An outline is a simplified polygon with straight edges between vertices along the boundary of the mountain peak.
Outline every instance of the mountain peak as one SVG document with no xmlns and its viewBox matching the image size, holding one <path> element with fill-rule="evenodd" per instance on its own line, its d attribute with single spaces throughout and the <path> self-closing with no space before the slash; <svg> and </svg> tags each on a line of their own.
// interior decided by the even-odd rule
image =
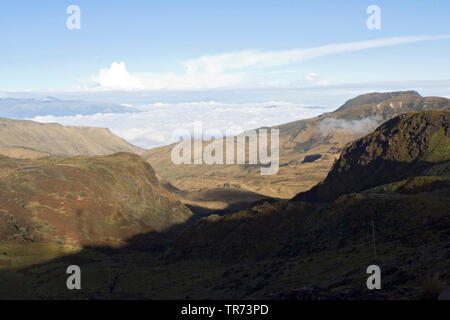
<svg viewBox="0 0 450 320">
<path fill-rule="evenodd" d="M 442 98 L 423 97 L 415 91 L 398 91 L 400 92 L 372 93 L 362 95 L 348 101 L 336 111 L 326 114 L 326 118 L 335 118 L 347 120 L 359 120 L 367 118 L 373 119 L 380 123 L 402 114 L 410 112 L 416 112 L 431 109 L 443 109 L 450 110 L 450 99 Z"/>
<path fill-rule="evenodd" d="M 336 110 L 336 112 L 342 111 L 351 108 L 369 104 L 375 104 L 383 102 L 390 99 L 395 98 L 402 96 L 415 96 L 419 98 L 423 98 L 417 91 L 411 90 L 407 91 L 387 92 L 375 92 L 362 95 L 356 97 L 347 101 L 346 103 Z"/>
</svg>

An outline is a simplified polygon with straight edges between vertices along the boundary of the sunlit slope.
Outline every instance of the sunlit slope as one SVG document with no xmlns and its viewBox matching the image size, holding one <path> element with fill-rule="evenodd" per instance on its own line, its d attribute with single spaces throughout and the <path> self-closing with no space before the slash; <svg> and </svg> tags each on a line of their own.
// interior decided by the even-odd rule
<svg viewBox="0 0 450 320">
<path fill-rule="evenodd" d="M 416 91 L 406 91 L 402 92 L 374 93 L 360 96 L 350 100 L 334 112 L 328 113 L 318 117 L 293 122 L 273 127 L 280 130 L 280 167 L 278 173 L 272 176 L 260 176 L 260 165 L 173 165 L 170 156 L 173 145 L 152 149 L 144 153 L 143 157 L 154 167 L 157 174 L 163 179 L 181 190 L 190 192 L 221 187 L 224 185 L 273 197 L 290 198 L 301 192 L 309 189 L 325 178 L 328 172 L 339 155 L 340 150 L 347 144 L 373 131 L 378 125 L 391 118 L 406 112 L 434 109 L 450 110 L 450 99 L 431 97 L 422 98 Z"/>
<path fill-rule="evenodd" d="M 149 164 L 136 155 L 129 153 L 120 153 L 109 156 L 81 157 L 62 159 L 51 158 L 39 160 L 16 160 L 0 156 L 0 242 L 7 243 L 28 244 L 49 242 L 63 245 L 68 244 L 76 246 L 93 245 L 121 245 L 130 237 L 138 234 L 162 230 L 185 221 L 191 216 L 191 212 L 160 184 Z"/>
<path fill-rule="evenodd" d="M 19 147 L 0 147 L 0 155 L 3 155 L 11 158 L 22 159 L 36 159 L 45 158 L 50 156 L 50 154 L 43 152 L 37 151 L 29 148 Z"/>
<path fill-rule="evenodd" d="M 32 121 L 22 120 L 15 120 L 0 118 L 0 148 L 7 147 L 25 148 L 32 149 L 39 152 L 48 153 L 57 156 L 98 155 L 106 155 L 118 152 L 126 152 L 141 153 L 143 150 L 126 142 L 125 140 L 113 134 L 107 129 L 101 128 L 64 126 L 54 123 L 45 124 Z"/>
</svg>

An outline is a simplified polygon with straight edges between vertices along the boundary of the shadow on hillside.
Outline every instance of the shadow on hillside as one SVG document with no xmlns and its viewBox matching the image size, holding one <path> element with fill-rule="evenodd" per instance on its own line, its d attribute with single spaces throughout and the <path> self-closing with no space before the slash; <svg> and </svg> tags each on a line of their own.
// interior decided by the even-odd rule
<svg viewBox="0 0 450 320">
<path fill-rule="evenodd" d="M 183 223 L 172 226 L 160 232 L 152 232 L 136 235 L 127 240 L 125 246 L 118 248 L 103 246 L 82 245 L 81 251 L 15 270 L 0 269 L 0 299 L 16 299 L 66 298 L 69 291 L 66 286 L 67 277 L 66 270 L 69 265 L 79 265 L 82 271 L 91 274 L 99 273 L 98 291 L 90 291 L 87 295 L 81 294 L 74 297 L 83 299 L 88 298 L 112 298 L 117 284 L 121 277 L 134 272 L 135 267 L 140 270 L 144 277 L 151 276 L 152 268 L 161 264 L 174 261 L 167 258 L 167 253 L 172 244 L 179 238 L 181 234 L 199 222 L 207 213 L 202 214 L 195 210 L 193 216 Z M 246 208 L 266 202 L 275 203 L 274 198 L 255 202 L 240 203 L 232 208 Z M 212 212 L 222 215 L 233 212 L 231 207 L 226 210 Z M 130 292 L 131 295 L 119 298 L 127 299 L 142 298 Z M 36 289 L 43 284 L 47 287 L 41 290 Z M 148 270 L 141 266 L 149 266 Z"/>
<path fill-rule="evenodd" d="M 368 165 L 364 166 L 359 164 L 351 163 L 351 170 L 346 170 L 338 171 L 333 167 L 323 182 L 319 183 L 308 191 L 299 194 L 292 199 L 296 201 L 305 201 L 313 203 L 327 203 L 332 202 L 343 195 L 358 192 L 382 185 L 391 183 L 419 175 L 427 171 L 431 171 L 426 175 L 450 175 L 449 168 L 449 161 L 437 162 L 416 161 L 410 162 L 399 162 L 387 160 L 377 160 Z M 432 169 L 440 172 L 431 172 Z M 439 169 L 440 165 L 443 168 Z"/>
<path fill-rule="evenodd" d="M 220 187 L 195 191 L 180 190 L 172 186 L 169 190 L 178 196 L 185 206 L 186 206 L 195 214 L 199 216 L 206 216 L 212 214 L 224 215 L 240 211 L 259 204 L 266 201 L 274 201 L 274 198 L 261 194 L 247 190 L 231 188 L 226 188 Z"/>
<path fill-rule="evenodd" d="M 64 256 L 54 258 L 44 262 L 17 269 L 0 269 L 0 299 L 46 299 L 61 298 L 65 299 L 67 295 L 71 298 L 78 299 L 88 299 L 95 298 L 98 293 L 103 298 L 111 298 L 118 280 L 122 276 L 133 271 L 133 263 L 138 264 L 143 259 L 151 264 L 157 263 L 163 259 L 164 252 L 166 252 L 170 245 L 184 230 L 198 221 L 201 217 L 195 215 L 182 224 L 172 226 L 161 232 L 153 232 L 136 235 L 126 241 L 123 247 L 117 247 L 82 245 L 81 251 Z M 90 281 L 101 292 L 90 292 L 85 296 L 82 289 L 79 294 L 75 291 L 68 291 L 66 284 L 67 277 L 66 270 L 69 265 L 76 265 L 80 267 L 83 274 L 97 274 L 93 280 L 91 275 L 88 281 L 83 281 L 83 287 L 90 287 Z M 4 258 L 15 258 L 8 252 L 2 252 Z M 140 298 L 130 293 L 130 296 L 121 298 L 127 299 Z M 10 264 L 2 264 L 7 267 Z M 42 290 L 38 289 L 42 285 Z M 70 293 L 75 293 L 71 297 Z"/>
<path fill-rule="evenodd" d="M 205 217 L 212 214 L 225 215 L 233 213 L 250 208 L 254 206 L 259 205 L 266 202 L 273 203 L 279 201 L 279 199 L 270 198 L 264 198 L 255 202 L 245 201 L 238 202 L 230 204 L 224 209 L 213 209 L 209 208 L 205 205 L 206 206 L 187 204 L 184 205 L 189 208 L 192 212 L 198 216 Z"/>
<path fill-rule="evenodd" d="M 336 288 L 345 288 L 354 281 L 363 283 L 366 275 L 364 267 L 373 263 L 370 221 L 376 220 L 379 252 L 390 252 L 391 256 L 380 263 L 393 273 L 392 280 L 385 283 L 385 289 L 398 294 L 395 283 L 411 283 L 432 272 L 433 261 L 444 261 L 444 265 L 437 265 L 438 270 L 447 268 L 450 255 L 450 216 L 438 211 L 432 219 L 428 213 L 409 200 L 416 196 L 408 194 L 408 200 L 401 205 L 398 199 L 374 199 L 344 203 L 316 204 L 301 202 L 292 203 L 286 202 L 284 207 L 275 208 L 271 205 L 283 205 L 275 200 L 262 200 L 251 205 L 262 204 L 261 210 L 256 213 L 250 210 L 237 219 L 201 220 L 202 214 L 195 215 L 183 224 L 173 226 L 163 231 L 137 235 L 129 239 L 124 247 L 118 248 L 85 246 L 80 252 L 27 267 L 21 270 L 0 272 L 0 298 L 127 299 L 167 299 L 184 298 L 183 292 L 198 292 L 198 296 L 213 298 L 205 286 L 216 286 L 224 295 L 219 298 L 246 298 L 280 281 L 277 274 L 289 259 L 294 258 L 303 261 L 299 270 L 318 270 L 310 273 L 311 279 L 316 279 L 319 274 L 328 283 L 325 289 L 331 292 Z M 383 163 L 384 170 L 391 168 L 392 175 L 384 174 L 388 182 L 407 177 L 405 170 L 410 169 L 408 176 L 433 168 L 435 175 L 448 174 L 448 166 L 434 163 Z M 86 289 L 78 292 L 67 290 L 66 283 L 67 278 L 66 269 L 69 265 L 78 265 L 87 279 L 84 283 Z M 351 289 L 348 298 L 366 297 L 359 290 Z M 237 278 L 230 277 L 237 269 L 247 270 Z M 426 273 L 417 275 L 412 270 L 421 270 Z M 141 287 L 151 281 L 152 287 Z M 349 175 L 347 179 L 353 179 L 358 175 Z M 446 279 L 450 282 L 450 275 L 445 273 Z M 213 285 L 218 278 L 222 283 Z M 425 251 L 433 254 L 423 256 Z M 340 182 L 345 185 L 351 180 Z M 383 297 L 386 291 L 377 297 Z"/>
</svg>

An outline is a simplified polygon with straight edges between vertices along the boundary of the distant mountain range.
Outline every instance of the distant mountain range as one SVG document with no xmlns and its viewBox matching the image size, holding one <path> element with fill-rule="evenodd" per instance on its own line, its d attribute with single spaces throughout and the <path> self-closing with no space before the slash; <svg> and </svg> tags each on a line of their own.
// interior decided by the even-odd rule
<svg viewBox="0 0 450 320">
<path fill-rule="evenodd" d="M 0 98 L 0 117 L 6 118 L 21 119 L 33 118 L 37 116 L 45 116 L 49 115 L 58 116 L 72 116 L 80 114 L 85 115 L 90 115 L 100 113 L 112 113 L 135 112 L 139 110 L 109 103 L 95 102 L 90 102 L 79 100 L 62 100 L 52 97 L 48 97 L 43 99 L 27 99 L 5 98 Z"/>
</svg>

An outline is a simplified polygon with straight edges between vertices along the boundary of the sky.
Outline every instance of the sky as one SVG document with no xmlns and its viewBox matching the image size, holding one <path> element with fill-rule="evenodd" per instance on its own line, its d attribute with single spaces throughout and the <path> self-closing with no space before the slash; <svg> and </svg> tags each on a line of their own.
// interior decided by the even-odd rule
<svg viewBox="0 0 450 320">
<path fill-rule="evenodd" d="M 306 105 L 336 107 L 355 95 L 373 90 L 386 91 L 414 89 L 425 95 L 438 95 L 450 97 L 450 22 L 448 18 L 450 2 L 446 0 L 389 0 L 305 1 L 297 0 L 257 1 L 211 0 L 185 1 L 157 0 L 59 1 L 49 0 L 31 1 L 18 0 L 0 2 L 0 97 L 44 97 L 50 95 L 62 98 L 77 98 L 126 104 L 141 108 L 163 103 L 170 107 L 202 102 L 206 113 L 210 102 L 245 105 L 260 102 L 262 108 L 271 102 L 295 103 L 302 108 Z M 80 8 L 80 29 L 68 29 L 67 24 L 73 13 L 66 13 L 71 4 Z M 374 12 L 367 13 L 367 8 L 374 5 L 380 9 L 380 28 L 368 28 L 367 22 Z M 74 120 L 69 124 L 84 124 Z M 297 115 L 300 119 L 310 113 Z"/>
<path fill-rule="evenodd" d="M 128 1 L 55 1 L 51 0 L 31 1 L 18 0 L 0 3 L 0 37 L 2 41 L 0 91 L 57 91 L 98 89 L 105 90 L 192 90 L 227 88 L 304 86 L 337 83 L 376 82 L 380 81 L 443 80 L 449 78 L 450 62 L 448 55 L 450 44 L 449 1 L 404 1 L 298 1 L 209 1 L 134 0 Z M 77 5 L 81 11 L 81 30 L 69 30 L 65 24 L 70 15 L 65 12 L 69 5 Z M 381 29 L 369 30 L 366 25 L 368 7 L 374 4 L 381 8 Z M 343 48 L 332 48 L 333 44 L 342 44 Z"/>
</svg>

